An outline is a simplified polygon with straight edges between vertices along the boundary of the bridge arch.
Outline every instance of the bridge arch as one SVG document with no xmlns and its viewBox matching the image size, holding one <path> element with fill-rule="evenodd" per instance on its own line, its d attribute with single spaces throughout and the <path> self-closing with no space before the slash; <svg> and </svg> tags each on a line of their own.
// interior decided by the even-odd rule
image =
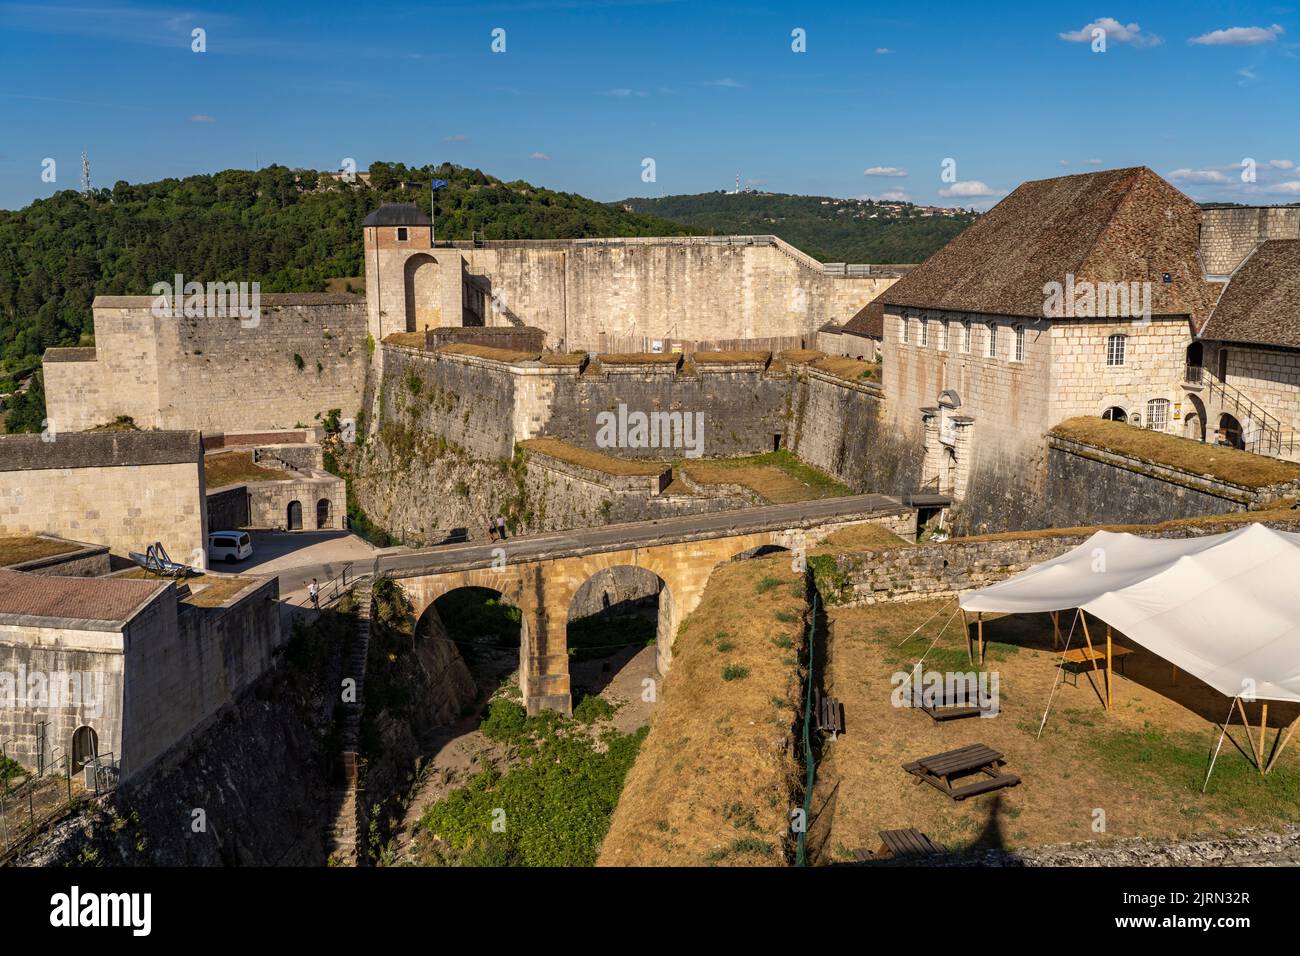
<svg viewBox="0 0 1300 956">
<path fill-rule="evenodd" d="M 660 575 L 643 566 L 624 563 L 593 571 L 574 591 L 567 611 L 566 644 L 571 668 L 577 666 L 588 691 L 603 688 L 606 673 L 613 679 L 612 663 L 622 670 L 653 641 L 654 653 L 646 677 L 662 675 L 661 649 L 670 649 L 677 621 L 672 589 Z M 603 661 L 599 676 L 586 662 Z"/>
<path fill-rule="evenodd" d="M 415 633 L 418 639 L 448 640 L 454 643 L 469 669 L 478 688 L 490 695 L 517 671 L 521 679 L 529 658 L 530 619 L 519 606 L 498 588 L 464 584 L 447 589 L 425 605 L 416 620 Z"/>
</svg>

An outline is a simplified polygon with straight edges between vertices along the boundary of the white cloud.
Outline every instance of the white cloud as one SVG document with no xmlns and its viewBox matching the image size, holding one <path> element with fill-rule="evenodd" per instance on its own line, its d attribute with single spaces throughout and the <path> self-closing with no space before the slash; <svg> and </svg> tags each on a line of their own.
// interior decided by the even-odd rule
<svg viewBox="0 0 1300 956">
<path fill-rule="evenodd" d="M 467 141 L 468 137 L 464 134 L 458 133 L 449 135 L 444 138 L 444 142 L 462 142 Z"/>
<path fill-rule="evenodd" d="M 1295 164 L 1293 161 L 1282 159 L 1284 160 L 1269 160 L 1268 165 L 1276 169 L 1289 170 L 1295 168 Z"/>
<path fill-rule="evenodd" d="M 616 88 L 604 92 L 602 95 L 619 98 L 636 97 L 644 97 L 649 95 L 645 92 L 636 90 L 629 88 Z"/>
<path fill-rule="evenodd" d="M 1091 159 L 1084 160 L 1084 164 L 1090 166 L 1099 166 L 1103 164 L 1102 160 L 1098 158 L 1089 158 Z"/>
<path fill-rule="evenodd" d="M 1268 191 L 1291 194 L 1300 194 L 1300 181 L 1290 181 L 1280 183 L 1270 187 Z"/>
<path fill-rule="evenodd" d="M 905 169 L 889 166 L 874 166 L 863 170 L 863 176 L 894 177 L 906 177 L 907 173 Z"/>
<path fill-rule="evenodd" d="M 710 86 L 732 88 L 738 89 L 745 88 L 743 84 L 732 78 L 724 78 L 713 81 L 708 81 L 703 85 Z"/>
<path fill-rule="evenodd" d="M 1095 20 L 1076 31 L 1058 33 L 1058 37 L 1069 42 L 1082 42 L 1091 43 L 1096 30 L 1100 29 L 1105 32 L 1107 40 L 1117 43 L 1127 43 L 1137 47 L 1150 47 L 1160 45 L 1163 41 L 1158 35 L 1142 33 L 1138 23 L 1123 24 L 1110 17 L 1103 17 Z"/>
<path fill-rule="evenodd" d="M 1215 169 L 1200 169 L 1180 168 L 1170 172 L 1166 178 L 1172 181 L 1193 184 L 1225 184 L 1232 181 L 1222 172 Z"/>
<path fill-rule="evenodd" d="M 551 157 L 543 152 L 535 151 L 530 154 L 529 158 L 535 160 L 540 160 L 547 161 L 551 159 Z"/>
<path fill-rule="evenodd" d="M 957 181 L 950 186 L 939 190 L 939 195 L 946 197 L 988 197 L 1001 195 L 1002 191 L 994 190 L 982 181 Z"/>
<path fill-rule="evenodd" d="M 189 117 L 189 121 L 195 123 L 216 123 L 217 121 L 213 116 L 202 114 L 197 114 Z"/>
<path fill-rule="evenodd" d="M 1269 27 L 1234 27 L 1226 29 L 1215 30 L 1189 40 L 1189 43 L 1203 45 L 1249 46 L 1275 42 L 1278 36 L 1286 32 L 1280 25 L 1274 24 Z"/>
<path fill-rule="evenodd" d="M 887 55 L 893 52 L 892 49 L 885 47 L 879 47 L 874 50 L 877 55 Z"/>
<path fill-rule="evenodd" d="M 1070 161 L 1066 159 L 1058 159 L 1058 164 L 1063 167 L 1066 167 L 1070 165 Z"/>
</svg>

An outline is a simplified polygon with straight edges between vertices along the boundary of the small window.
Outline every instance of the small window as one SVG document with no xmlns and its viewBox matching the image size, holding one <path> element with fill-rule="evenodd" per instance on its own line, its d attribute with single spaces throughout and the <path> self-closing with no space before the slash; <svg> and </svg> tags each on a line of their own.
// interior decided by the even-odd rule
<svg viewBox="0 0 1300 956">
<path fill-rule="evenodd" d="M 928 320 L 925 316 L 919 317 L 920 331 L 920 347 L 928 347 L 929 342 L 928 331 Z"/>
<path fill-rule="evenodd" d="M 997 358 L 997 352 L 998 327 L 996 323 L 987 323 L 988 334 L 987 347 L 987 357 L 992 358 Z"/>
<path fill-rule="evenodd" d="M 1018 362 L 1023 362 L 1024 358 L 1024 353 L 1025 331 L 1023 325 L 1016 325 L 1014 331 L 1013 361 Z"/>
<path fill-rule="evenodd" d="M 971 324 L 969 320 L 962 320 L 963 332 L 963 338 L 962 351 L 968 353 L 971 351 L 972 343 L 972 337 Z"/>
<path fill-rule="evenodd" d="M 1165 430 L 1167 424 L 1169 403 L 1168 399 L 1150 399 L 1147 404 L 1147 428 L 1151 430 Z"/>
<path fill-rule="evenodd" d="M 940 325 L 940 338 L 938 347 L 940 351 L 947 351 L 949 348 L 949 337 L 950 331 L 949 324 L 949 320 L 943 319 Z"/>
<path fill-rule="evenodd" d="M 407 227 L 397 227 L 397 241 L 402 242 L 406 242 L 408 239 L 408 231 Z"/>
<path fill-rule="evenodd" d="M 1107 367 L 1113 367 L 1125 366 L 1126 353 L 1126 335 L 1116 334 L 1108 337 L 1107 342 Z"/>
<path fill-rule="evenodd" d="M 909 317 L 904 313 L 901 317 L 901 341 L 905 344 L 909 342 Z"/>
</svg>

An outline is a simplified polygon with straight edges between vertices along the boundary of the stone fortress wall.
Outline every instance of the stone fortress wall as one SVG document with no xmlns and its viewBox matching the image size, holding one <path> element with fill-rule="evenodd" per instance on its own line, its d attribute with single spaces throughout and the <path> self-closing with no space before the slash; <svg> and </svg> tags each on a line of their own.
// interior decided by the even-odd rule
<svg viewBox="0 0 1300 956">
<path fill-rule="evenodd" d="M 127 415 L 141 428 L 253 431 L 312 425 L 317 415 L 338 407 L 346 417 L 358 408 L 368 365 L 365 300 L 357 296 L 326 294 L 263 295 L 256 325 L 233 316 L 161 317 L 153 315 L 154 296 L 98 296 L 94 303 L 96 348 L 48 349 L 44 358 L 47 416 L 56 432 L 83 431 Z"/>
<path fill-rule="evenodd" d="M 444 243 L 431 248 L 429 226 L 372 226 L 365 228 L 367 297 L 372 333 L 378 341 L 391 333 L 457 325 L 532 326 L 545 330 L 548 345 L 558 351 L 646 351 L 654 340 L 723 343 L 777 340 L 789 346 L 812 340 L 820 324 L 845 321 L 900 277 L 907 266 L 826 266 L 773 236 L 687 237 L 559 240 L 514 240 Z"/>
</svg>

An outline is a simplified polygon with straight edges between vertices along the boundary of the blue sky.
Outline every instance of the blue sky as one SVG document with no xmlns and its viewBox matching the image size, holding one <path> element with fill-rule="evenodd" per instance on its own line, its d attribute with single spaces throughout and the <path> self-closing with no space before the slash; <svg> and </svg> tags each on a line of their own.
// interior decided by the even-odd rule
<svg viewBox="0 0 1300 956">
<path fill-rule="evenodd" d="M 772 191 L 849 196 L 904 197 L 918 202 L 986 208 L 1023 180 L 1144 163 L 1196 198 L 1264 203 L 1300 201 L 1300 12 L 1271 3 L 793 4 L 571 0 L 439 4 L 225 3 L 192 7 L 92 0 L 44 5 L 0 2 L 0 207 L 13 208 L 79 183 L 81 149 L 88 150 L 96 186 L 270 164 L 337 170 L 344 157 L 423 164 L 450 161 L 604 200 L 732 188 L 735 178 Z M 191 51 L 193 28 L 206 30 L 206 53 Z M 57 160 L 55 184 L 40 179 L 45 158 Z M 792 51 L 794 29 L 806 30 L 806 53 Z M 1255 182 L 1242 182 L 1242 160 L 1255 159 Z M 942 180 L 943 160 L 955 159 L 955 183 Z M 645 158 L 655 161 L 655 182 L 641 179 Z M 491 51 L 496 29 L 505 30 L 505 52 Z M 1106 35 L 1105 52 L 1092 50 L 1096 30 Z"/>
</svg>

